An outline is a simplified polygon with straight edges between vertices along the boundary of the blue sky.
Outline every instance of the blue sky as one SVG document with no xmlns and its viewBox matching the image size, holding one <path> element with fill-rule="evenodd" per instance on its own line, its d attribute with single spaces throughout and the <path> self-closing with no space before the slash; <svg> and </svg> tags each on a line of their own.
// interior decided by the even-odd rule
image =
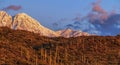
<svg viewBox="0 0 120 65">
<path fill-rule="evenodd" d="M 7 7 L 11 5 L 19 6 L 23 7 L 21 9 L 16 11 L 11 9 L 7 11 L 9 14 L 14 15 L 21 12 L 24 12 L 28 14 L 39 21 L 41 24 L 51 29 L 55 30 L 62 29 L 66 28 L 66 25 L 71 24 L 75 22 L 74 19 L 79 19 L 79 18 L 81 19 L 87 16 L 88 16 L 89 13 L 94 12 L 92 11 L 93 5 L 93 3 L 97 3 L 99 5 L 101 9 L 108 13 L 110 13 L 114 11 L 115 13 L 120 14 L 120 4 L 119 6 L 120 0 L 1 0 L 0 3 L 0 9 Z M 84 26 L 85 28 L 86 23 L 82 23 L 83 28 Z M 79 29 L 80 31 L 82 27 Z M 98 3 L 96 2 L 100 2 Z M 56 25 L 56 29 L 55 27 Z"/>
</svg>

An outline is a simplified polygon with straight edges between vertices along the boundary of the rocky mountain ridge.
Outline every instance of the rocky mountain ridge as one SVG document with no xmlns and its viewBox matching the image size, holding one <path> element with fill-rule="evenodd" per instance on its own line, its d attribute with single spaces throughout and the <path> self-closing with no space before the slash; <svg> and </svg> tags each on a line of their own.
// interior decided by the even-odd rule
<svg viewBox="0 0 120 65">
<path fill-rule="evenodd" d="M 68 29 L 56 31 L 56 33 L 61 35 L 61 36 L 69 38 L 70 37 L 85 36 L 90 36 L 90 34 L 88 34 L 88 33 L 77 30 L 73 30 L 68 28 Z"/>
<path fill-rule="evenodd" d="M 4 11 L 0 11 L 0 27 L 8 27 L 12 29 L 19 30 L 24 30 L 36 33 L 40 34 L 41 36 L 54 37 L 59 37 L 60 36 L 69 38 L 68 37 L 86 36 L 87 36 L 91 35 L 85 32 L 79 31 L 75 31 L 71 29 L 68 29 L 57 31 L 56 32 L 45 27 L 41 25 L 38 21 L 34 19 L 30 16 L 25 13 L 20 13 L 14 16 L 14 18 L 11 17 L 13 16 L 11 16 Z"/>
</svg>

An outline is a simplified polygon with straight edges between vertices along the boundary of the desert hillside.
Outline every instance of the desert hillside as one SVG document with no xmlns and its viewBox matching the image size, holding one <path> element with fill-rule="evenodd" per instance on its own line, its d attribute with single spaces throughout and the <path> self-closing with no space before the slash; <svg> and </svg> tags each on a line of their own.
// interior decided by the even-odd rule
<svg viewBox="0 0 120 65">
<path fill-rule="evenodd" d="M 55 37 L 51 38 L 47 37 L 39 36 L 39 34 L 37 34 L 30 32 L 22 30 L 13 30 L 9 28 L 5 27 L 1 27 L 0 30 L 0 65 L 120 65 L 120 36 L 84 36 L 67 38 L 59 37 Z"/>
</svg>

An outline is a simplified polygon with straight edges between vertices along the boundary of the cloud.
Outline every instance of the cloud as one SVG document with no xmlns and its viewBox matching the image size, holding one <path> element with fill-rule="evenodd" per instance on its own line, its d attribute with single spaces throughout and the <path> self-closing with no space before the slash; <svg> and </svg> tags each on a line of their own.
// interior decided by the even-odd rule
<svg viewBox="0 0 120 65">
<path fill-rule="evenodd" d="M 91 34 L 100 34 L 100 31 L 97 29 L 96 29 L 95 25 L 94 25 L 88 21 L 86 20 L 82 21 L 83 22 L 79 21 L 75 21 L 74 23 L 66 25 L 67 28 L 75 29 L 76 30 L 80 30 L 85 32 L 89 32 Z"/>
<path fill-rule="evenodd" d="M 19 10 L 22 8 L 21 6 L 11 5 L 9 6 L 8 6 L 2 9 L 3 10 L 7 11 L 10 10 L 18 11 Z"/>
<path fill-rule="evenodd" d="M 97 0 L 97 2 L 92 3 L 92 11 L 88 14 L 87 18 L 88 17 L 92 23 L 94 20 L 99 20 L 99 21 L 101 24 L 104 23 L 105 19 L 106 21 L 108 17 L 112 14 L 114 14 L 112 11 L 111 14 L 109 13 L 104 9 L 100 6 L 100 4 L 102 0 Z"/>
<path fill-rule="evenodd" d="M 92 12 L 88 14 L 85 18 L 86 19 L 90 19 L 88 20 L 92 23 L 97 22 L 94 20 L 98 20 L 99 22 L 99 24 L 104 24 L 105 22 L 103 21 L 107 20 L 110 15 L 104 14 L 97 14 Z"/>
<path fill-rule="evenodd" d="M 90 23 L 94 25 L 96 29 L 102 32 L 101 35 L 108 35 L 109 32 L 111 35 L 115 35 L 120 33 L 119 29 L 120 31 L 120 25 L 119 27 L 120 23 L 119 25 L 120 21 L 120 14 L 113 14 L 115 15 L 110 15 L 107 19 L 103 21 L 105 23 L 101 23 L 101 21 L 99 20 L 93 20 L 93 22 L 88 21 L 90 22 Z"/>
<path fill-rule="evenodd" d="M 58 26 L 58 22 L 57 24 L 56 22 L 52 24 L 53 26 L 57 27 Z"/>
<path fill-rule="evenodd" d="M 100 3 L 97 3 L 93 4 L 93 6 L 92 11 L 103 14 L 107 14 L 107 13 L 100 5 Z"/>
<path fill-rule="evenodd" d="M 120 24 L 114 24 L 114 27 L 118 28 L 119 30 L 120 28 Z"/>
<path fill-rule="evenodd" d="M 107 12 L 104 8 L 100 7 L 102 6 L 100 5 L 102 0 L 97 0 L 97 1 L 92 3 L 92 7 L 90 12 L 83 18 L 88 19 L 90 19 L 88 20 L 92 23 L 104 24 L 107 19 L 113 15 L 117 13 L 116 12 L 115 9 L 110 12 Z"/>
<path fill-rule="evenodd" d="M 82 30 L 82 31 L 91 33 L 101 35 L 116 35 L 120 33 L 120 14 L 117 14 L 115 9 L 112 10 L 108 12 L 108 11 L 103 8 L 102 8 L 100 4 L 102 0 L 98 0 L 97 2 L 93 3 L 92 2 L 92 6 L 91 10 L 86 16 L 82 17 L 77 17 L 77 16 L 71 21 L 74 21 L 74 23 L 66 25 L 66 27 L 72 28 L 73 29 Z"/>
<path fill-rule="evenodd" d="M 72 24 L 67 24 L 66 27 L 69 28 L 74 28 L 74 25 Z"/>
<path fill-rule="evenodd" d="M 81 21 L 81 20 L 80 16 L 77 16 L 71 20 L 75 21 Z"/>
</svg>

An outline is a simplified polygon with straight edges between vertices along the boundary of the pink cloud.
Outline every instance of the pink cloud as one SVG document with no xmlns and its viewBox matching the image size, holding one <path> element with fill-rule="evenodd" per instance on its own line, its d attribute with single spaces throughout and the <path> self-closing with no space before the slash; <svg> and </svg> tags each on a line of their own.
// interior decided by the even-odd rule
<svg viewBox="0 0 120 65">
<path fill-rule="evenodd" d="M 107 13 L 99 4 L 95 4 L 92 9 L 92 11 L 99 13 L 106 14 Z"/>
<path fill-rule="evenodd" d="M 99 20 L 102 25 L 106 19 L 107 20 L 111 13 L 108 12 L 100 6 L 100 4 L 102 0 L 97 0 L 97 2 L 92 3 L 92 12 L 89 13 L 87 17 L 88 17 L 91 22 L 93 22 L 95 20 Z M 114 13 L 113 11 L 112 13 Z"/>
<path fill-rule="evenodd" d="M 100 6 L 101 0 L 97 0 L 97 2 L 91 4 L 93 5 L 92 10 L 92 11 L 103 14 L 107 14 L 107 12 Z"/>
<path fill-rule="evenodd" d="M 7 11 L 8 10 L 12 10 L 17 11 L 21 9 L 22 7 L 21 6 L 11 5 L 2 9 Z"/>
</svg>

